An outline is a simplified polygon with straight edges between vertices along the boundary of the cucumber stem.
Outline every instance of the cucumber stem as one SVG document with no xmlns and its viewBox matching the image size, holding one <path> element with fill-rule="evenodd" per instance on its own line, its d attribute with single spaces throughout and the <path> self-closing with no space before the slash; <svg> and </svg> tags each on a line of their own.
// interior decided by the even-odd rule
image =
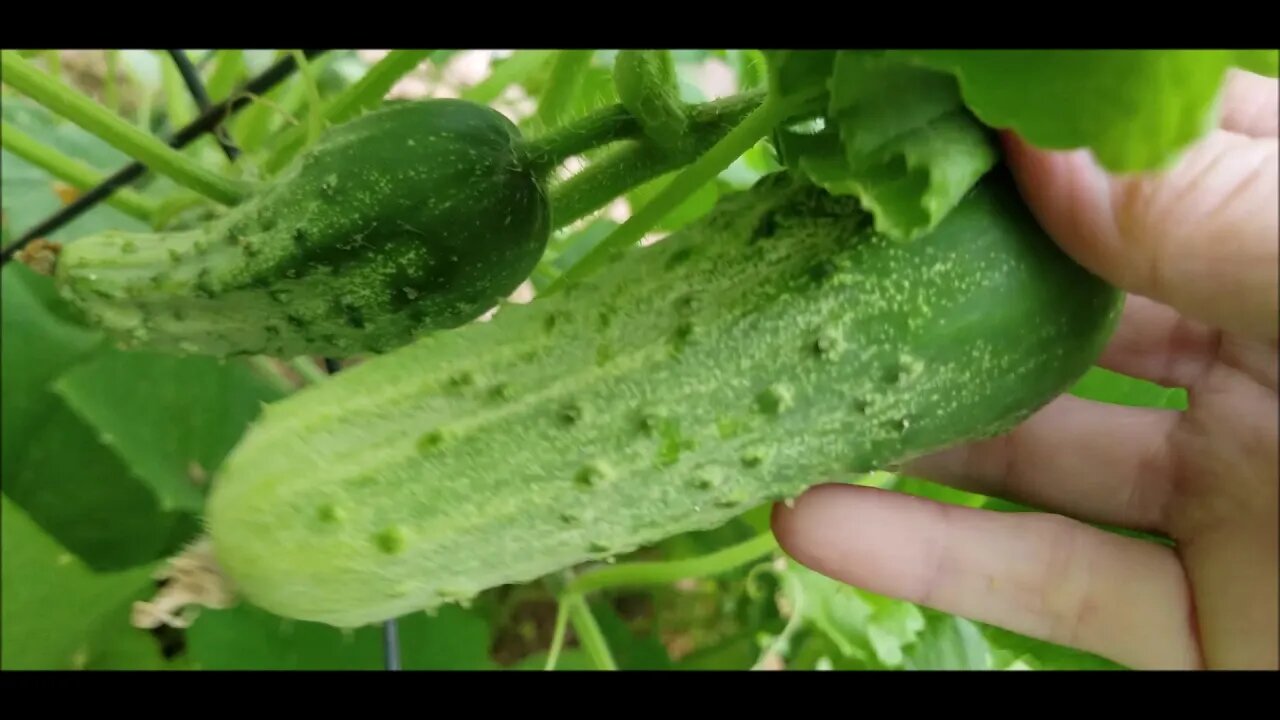
<svg viewBox="0 0 1280 720">
<path fill-rule="evenodd" d="M 558 606 L 551 644 L 544 666 L 544 671 L 554 671 L 562 649 L 567 627 L 568 606 L 563 597 Z"/>
<path fill-rule="evenodd" d="M 0 69 L 5 83 L 141 162 L 153 171 L 169 177 L 179 184 L 225 205 L 234 205 L 246 199 L 253 191 L 253 184 L 222 176 L 183 155 L 160 140 L 135 126 L 95 101 L 38 69 L 14 51 L 0 52 Z"/>
<path fill-rule="evenodd" d="M 323 129 L 323 121 L 321 103 L 315 71 L 309 64 L 301 50 L 295 49 L 290 51 L 295 60 L 301 76 L 301 83 L 305 90 L 308 105 L 307 112 L 307 130 L 306 141 L 308 145 L 314 144 L 319 137 Z"/>
<path fill-rule="evenodd" d="M 563 602 L 567 605 L 569 617 L 581 644 L 599 670 L 617 670 L 618 668 L 602 632 L 584 597 L 577 594 L 571 594 L 564 597 Z"/>
<path fill-rule="evenodd" d="M 605 567 L 580 575 L 570 582 L 566 588 L 566 594 L 584 594 L 612 587 L 668 584 L 689 578 L 713 576 L 723 573 L 773 553 L 779 547 L 772 532 L 766 531 L 746 541 L 706 555 L 675 561 L 627 563 Z"/>
<path fill-rule="evenodd" d="M 274 389 L 284 395 L 288 395 L 299 389 L 295 383 L 285 376 L 277 360 L 266 356 L 256 355 L 246 358 L 246 364 L 261 377 L 272 385 Z"/>
<path fill-rule="evenodd" d="M 619 105 L 600 112 L 526 144 L 539 168 L 545 172 L 571 156 L 614 141 L 625 140 L 630 141 L 576 174 L 552 187 L 553 228 L 557 230 L 568 226 L 606 205 L 615 198 L 658 177 L 694 162 L 718 143 L 763 102 L 763 93 L 747 93 L 703 104 L 689 105 L 686 110 L 690 120 L 685 139 L 673 147 L 664 147 L 646 137 L 639 123 Z M 614 113 L 623 113 L 627 119 L 610 126 L 606 117 Z"/>
<path fill-rule="evenodd" d="M 22 130 L 4 121 L 0 121 L 0 144 L 7 150 L 39 167 L 81 191 L 88 191 L 105 180 L 101 172 L 80 161 L 65 155 L 56 149 L 40 142 Z M 105 199 L 107 204 L 143 222 L 151 223 L 157 214 L 159 203 L 131 189 L 121 188 Z"/>
<path fill-rule="evenodd" d="M 711 181 L 770 131 L 791 112 L 802 99 L 781 100 L 772 95 L 767 95 L 762 103 L 743 120 L 668 184 L 647 204 L 593 248 L 590 252 L 553 282 L 544 295 L 556 292 L 570 282 L 585 275 L 602 264 L 609 255 L 619 249 L 635 243 L 698 188 Z"/>
<path fill-rule="evenodd" d="M 300 356 L 292 359 L 288 363 L 303 379 L 305 383 L 309 385 L 320 383 L 328 379 L 329 375 L 321 369 L 311 357 L 305 356 Z"/>
<path fill-rule="evenodd" d="M 635 138 L 643 134 L 639 123 L 622 105 L 612 105 L 587 115 L 580 119 L 525 142 L 523 146 L 525 156 L 535 174 L 544 177 L 571 157 L 614 142 Z"/>
<path fill-rule="evenodd" d="M 772 532 L 766 531 L 746 541 L 702 556 L 674 561 L 628 563 L 600 568 L 569 580 L 560 593 L 560 602 L 551 644 L 544 670 L 554 670 L 561 652 L 567 623 L 572 623 L 581 643 L 598 667 L 605 669 L 616 669 L 616 664 L 584 597 L 589 593 L 613 587 L 670 584 L 683 579 L 717 575 L 774 553 L 779 547 Z"/>
</svg>

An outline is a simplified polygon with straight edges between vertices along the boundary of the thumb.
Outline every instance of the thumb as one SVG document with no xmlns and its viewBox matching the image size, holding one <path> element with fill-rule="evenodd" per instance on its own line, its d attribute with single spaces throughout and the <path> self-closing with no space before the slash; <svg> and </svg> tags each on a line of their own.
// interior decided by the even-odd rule
<svg viewBox="0 0 1280 720">
<path fill-rule="evenodd" d="M 1165 172 L 1112 177 L 1102 170 L 1086 151 L 1054 152 L 1037 149 L 1011 134 L 1004 135 L 1005 156 L 1026 201 L 1046 231 L 1081 265 L 1122 289 L 1169 305 L 1186 315 L 1221 329 L 1268 341 L 1277 339 L 1280 236 L 1277 226 L 1278 160 L 1276 137 L 1256 138 L 1216 129 Z"/>
</svg>

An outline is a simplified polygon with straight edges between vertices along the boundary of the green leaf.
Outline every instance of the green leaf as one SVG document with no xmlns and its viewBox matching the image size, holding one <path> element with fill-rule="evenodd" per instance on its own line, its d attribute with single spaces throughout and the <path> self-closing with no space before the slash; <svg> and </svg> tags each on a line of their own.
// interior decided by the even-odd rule
<svg viewBox="0 0 1280 720">
<path fill-rule="evenodd" d="M 247 603 L 226 610 L 204 610 L 187 631 L 188 651 L 193 667 L 204 670 L 374 670 L 385 668 L 381 626 L 368 626 L 352 631 L 344 631 L 324 624 L 286 620 Z M 401 666 L 406 670 L 481 670 L 497 668 L 489 657 L 490 629 L 487 622 L 478 614 L 457 606 L 445 606 L 434 617 L 418 612 L 397 620 L 401 654 Z"/>
<path fill-rule="evenodd" d="M 905 667 L 910 670 L 983 670 L 992 669 L 988 641 L 978 625 L 966 619 L 931 610 L 925 610 L 925 627 L 907 653 Z"/>
<path fill-rule="evenodd" d="M 0 645 L 0 665 L 5 669 L 75 669 L 87 667 L 92 661 L 99 666 L 120 657 L 119 639 L 127 634 L 128 604 L 150 587 L 150 567 L 141 567 L 121 572 L 94 574 L 45 532 L 7 497 L 0 497 L 0 551 L 3 557 L 0 570 L 0 624 L 4 629 L 4 641 Z M 143 662 L 132 649 L 132 662 Z"/>
<path fill-rule="evenodd" d="M 893 667 L 901 666 L 904 660 L 903 648 L 913 642 L 924 627 L 924 619 L 919 608 L 911 603 L 864 592 L 864 599 L 873 607 L 873 614 L 867 628 L 867 637 L 880 663 Z"/>
<path fill-rule="evenodd" d="M 126 568 L 154 560 L 174 549 L 198 527 L 190 515 L 162 512 L 148 487 L 136 479 L 102 440 L 103 432 L 78 418 L 50 388 L 56 377 L 102 352 L 99 336 L 74 323 L 71 312 L 57 296 L 49 279 L 13 262 L 4 267 L 0 288 L 3 324 L 0 339 L 6 350 L 0 358 L 0 373 L 5 390 L 0 408 L 3 418 L 2 451 L 3 492 L 58 541 L 94 569 L 102 571 Z"/>
<path fill-rule="evenodd" d="M 944 73 L 908 65 L 890 58 L 879 52 L 863 51 L 839 51 L 830 80 L 830 96 L 827 115 L 849 129 L 841 134 L 850 164 L 857 166 L 859 158 L 875 153 L 877 149 L 897 137 L 921 128 L 963 106 L 955 78 Z"/>
<path fill-rule="evenodd" d="M 734 67 L 738 80 L 739 91 L 752 90 L 766 85 L 768 81 L 768 62 L 765 56 L 761 51 L 753 49 L 728 50 L 731 66 Z"/>
<path fill-rule="evenodd" d="M 780 99 L 812 95 L 821 96 L 826 93 L 829 79 L 833 72 L 837 51 L 785 50 L 766 50 L 762 51 L 767 61 L 768 81 L 767 86 L 770 93 Z"/>
<path fill-rule="evenodd" d="M 782 165 L 778 163 L 771 146 L 767 140 L 762 140 L 737 159 L 717 177 L 717 182 L 722 185 L 721 195 L 727 192 L 746 190 L 764 175 L 782 169 Z"/>
<path fill-rule="evenodd" d="M 172 669 L 170 662 L 165 659 L 158 639 L 147 630 L 136 628 L 130 623 L 133 600 L 147 600 L 151 589 L 149 584 L 127 602 L 106 613 L 83 647 L 82 654 L 76 657 L 77 662 L 84 660 L 84 670 L 157 670 Z"/>
<path fill-rule="evenodd" d="M 1235 65 L 1242 69 L 1271 78 L 1277 77 L 1280 73 L 1280 51 L 1269 49 L 1267 50 L 1237 50 L 1235 54 Z"/>
<path fill-rule="evenodd" d="M 3 325 L 0 331 L 4 348 L 1 374 L 4 389 L 2 415 L 5 475 L 9 475 L 13 461 L 30 440 L 39 416 L 47 410 L 47 385 L 60 374 L 97 351 L 103 344 L 103 336 L 78 323 L 69 307 L 57 295 L 50 280 L 18 262 L 6 264 L 0 276 L 0 305 L 2 309 Z"/>
<path fill-rule="evenodd" d="M 809 179 L 836 195 L 855 195 L 873 216 L 877 230 L 897 240 L 911 240 L 930 232 L 999 159 L 986 131 L 962 109 L 927 120 L 923 126 L 903 132 L 864 153 L 860 151 L 862 133 L 857 116 L 837 119 L 836 126 L 811 135 L 782 129 L 777 139 L 786 164 L 803 172 Z M 887 134 L 888 130 L 873 128 L 876 133 Z"/>
<path fill-rule="evenodd" d="M 824 110 L 804 124 L 817 127 L 783 126 L 773 134 L 784 163 L 834 194 L 854 196 L 872 213 L 877 230 L 896 239 L 911 240 L 932 230 L 987 171 L 998 162 L 998 154 L 990 132 L 964 108 L 955 78 L 944 72 L 910 65 L 882 51 L 838 51 L 829 68 L 816 56 L 796 66 L 808 73 L 828 72 Z"/>
<path fill-rule="evenodd" d="M 280 393 L 241 363 L 223 363 L 209 357 L 185 357 L 110 350 L 63 375 L 55 385 L 55 392 L 85 421 L 111 439 L 109 444 L 136 476 L 151 486 L 163 510 L 181 509 L 195 512 L 202 508 L 204 484 L 266 402 L 280 398 Z"/>
<path fill-rule="evenodd" d="M 1183 410 L 1187 409 L 1187 394 L 1185 389 L 1164 387 L 1155 383 L 1128 376 L 1098 367 L 1093 367 L 1084 375 L 1070 391 L 1074 396 L 1103 402 L 1133 406 Z"/>
<path fill-rule="evenodd" d="M 747 632 L 733 636 L 728 639 L 705 648 L 701 648 L 673 663 L 672 669 L 685 671 L 698 670 L 749 670 L 757 660 L 760 650 L 753 633 Z"/>
<path fill-rule="evenodd" d="M 33 439 L 23 448 L 23 453 L 5 451 L 4 495 L 27 511 L 47 532 L 92 568 L 99 571 L 119 570 L 150 562 L 172 553 L 199 530 L 199 523 L 192 514 L 162 511 L 149 487 L 132 475 L 101 437 L 52 395 L 47 412 L 34 427 Z"/>
<path fill-rule="evenodd" d="M 788 583 L 794 604 L 798 606 L 805 623 L 827 635 L 844 656 L 890 668 L 901 666 L 904 660 L 903 647 L 912 643 L 924 628 L 924 619 L 919 608 L 912 604 L 861 590 L 829 578 L 796 563 L 787 563 L 786 572 L 792 582 Z"/>
<path fill-rule="evenodd" d="M 893 50 L 889 55 L 953 74 L 958 79 L 965 103 L 981 120 L 992 127 L 1012 129 L 1035 146 L 1051 149 L 1090 148 L 1103 167 L 1116 173 L 1160 170 L 1215 123 L 1216 100 L 1227 69 L 1238 62 L 1268 70 L 1275 63 L 1274 57 L 1223 50 L 1025 50 Z"/>
<path fill-rule="evenodd" d="M 1114 662 L 1093 654 L 1029 637 L 997 627 L 983 625 L 983 632 L 992 648 L 1001 655 L 1005 665 L 1019 660 L 1036 669 L 1047 670 L 1123 670 L 1128 668 Z"/>
</svg>

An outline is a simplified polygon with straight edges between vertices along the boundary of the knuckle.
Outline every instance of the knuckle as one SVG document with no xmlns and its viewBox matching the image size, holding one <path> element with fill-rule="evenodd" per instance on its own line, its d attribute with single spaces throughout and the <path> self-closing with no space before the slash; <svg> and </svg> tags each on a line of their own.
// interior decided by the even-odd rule
<svg viewBox="0 0 1280 720">
<path fill-rule="evenodd" d="M 1076 644 L 1092 612 L 1092 556 L 1095 550 L 1078 522 L 1065 517 L 1053 515 L 1042 518 L 1039 541 L 1042 545 L 1044 558 L 1038 585 L 1037 611 L 1044 635 L 1057 643 L 1072 646 Z"/>
</svg>

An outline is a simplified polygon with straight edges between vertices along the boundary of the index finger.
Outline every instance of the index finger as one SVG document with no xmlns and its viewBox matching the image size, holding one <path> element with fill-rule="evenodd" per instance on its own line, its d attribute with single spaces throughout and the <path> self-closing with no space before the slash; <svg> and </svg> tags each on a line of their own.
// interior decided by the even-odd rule
<svg viewBox="0 0 1280 720">
<path fill-rule="evenodd" d="M 1194 613 L 1186 576 L 1173 549 L 1110 533 L 1062 517 L 1030 513 L 1006 513 L 963 507 L 866 487 L 833 484 L 813 487 L 797 498 L 792 509 L 775 505 L 771 521 L 776 536 L 785 553 L 814 571 L 859 588 L 1103 656 L 1136 669 L 1194 669 L 1204 666 L 1193 628 Z"/>
</svg>

